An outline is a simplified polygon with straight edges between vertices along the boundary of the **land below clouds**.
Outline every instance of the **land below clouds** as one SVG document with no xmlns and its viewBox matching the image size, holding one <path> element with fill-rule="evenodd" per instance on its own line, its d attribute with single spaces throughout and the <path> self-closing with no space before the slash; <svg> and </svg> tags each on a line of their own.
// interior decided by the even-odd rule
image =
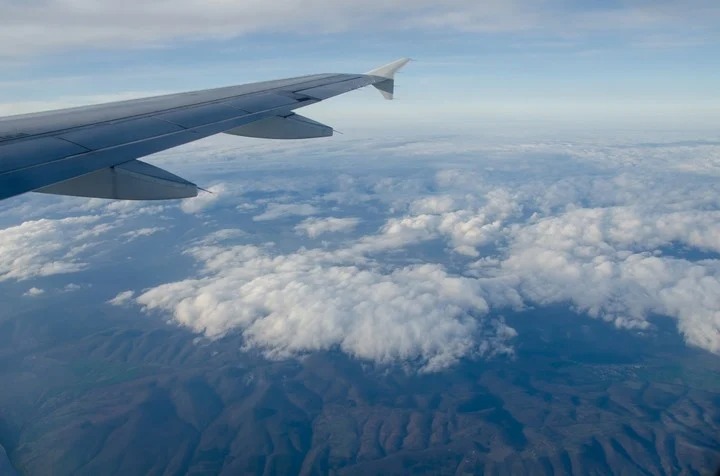
<svg viewBox="0 0 720 476">
<path fill-rule="evenodd" d="M 453 474 L 495 471 L 503 475 L 520 470 L 528 474 L 648 471 L 652 474 L 691 472 L 708 473 L 720 459 L 720 360 L 711 354 L 687 348 L 669 320 L 658 319 L 642 334 L 618 330 L 558 307 L 506 315 L 507 321 L 519 331 L 515 357 L 463 361 L 445 371 L 423 374 L 400 365 L 380 366 L 352 359 L 339 352 L 314 353 L 297 360 L 273 362 L 240 350 L 242 337 L 234 334 L 213 342 L 199 342 L 194 335 L 141 316 L 100 315 L 90 310 L 50 316 L 38 309 L 28 309 L 19 317 L 0 320 L 0 371 L 6 390 L 0 394 L 0 441 L 20 474 L 222 474 L 312 474 L 334 472 L 341 474 Z"/>
</svg>

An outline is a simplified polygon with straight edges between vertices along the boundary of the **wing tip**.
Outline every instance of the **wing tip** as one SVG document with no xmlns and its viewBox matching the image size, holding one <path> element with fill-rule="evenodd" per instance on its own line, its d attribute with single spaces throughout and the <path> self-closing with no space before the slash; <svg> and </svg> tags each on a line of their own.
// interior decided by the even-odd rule
<svg viewBox="0 0 720 476">
<path fill-rule="evenodd" d="M 409 58 L 402 58 L 395 61 L 370 71 L 365 75 L 374 76 L 380 79 L 372 85 L 377 88 L 386 100 L 393 100 L 394 96 L 395 74 L 412 60 Z"/>
<path fill-rule="evenodd" d="M 391 80 L 393 80 L 396 73 L 411 61 L 411 58 L 404 57 L 385 65 L 367 72 L 366 75 L 382 77 Z"/>
</svg>

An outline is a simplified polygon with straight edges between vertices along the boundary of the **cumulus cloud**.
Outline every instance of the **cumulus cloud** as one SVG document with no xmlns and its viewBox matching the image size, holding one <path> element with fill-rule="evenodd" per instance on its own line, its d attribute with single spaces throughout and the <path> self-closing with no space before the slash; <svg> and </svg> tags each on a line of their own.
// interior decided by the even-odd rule
<svg viewBox="0 0 720 476">
<path fill-rule="evenodd" d="M 219 247 L 207 246 L 190 249 L 189 253 L 204 265 L 204 277 L 165 284 L 147 291 L 136 299 L 147 310 L 167 311 L 175 321 L 209 337 L 218 337 L 236 329 L 242 331 L 247 347 L 262 349 L 268 356 L 282 358 L 318 350 L 339 349 L 355 357 L 382 363 L 397 361 L 415 361 L 425 370 L 436 370 L 447 366 L 464 356 L 508 352 L 507 340 L 515 334 L 502 322 L 483 319 L 488 309 L 476 280 L 450 275 L 439 265 L 406 266 L 385 272 L 377 266 L 350 262 L 342 254 L 312 250 L 274 256 L 261 248 L 250 246 Z M 489 332 L 493 338 L 476 341 L 481 332 Z"/>
<path fill-rule="evenodd" d="M 123 243 L 143 236 L 148 236 L 163 229 L 162 227 L 134 226 L 140 224 L 146 216 L 162 213 L 166 207 L 141 203 L 74 198 L 61 198 L 26 195 L 4 210 L 0 209 L 0 216 L 7 222 L 25 220 L 19 224 L 0 229 L 0 280 L 26 280 L 31 278 L 79 272 L 91 268 L 94 256 L 110 253 Z M 64 215 L 80 213 L 84 215 L 61 218 L 45 218 L 37 220 L 26 220 L 26 215 L 56 216 L 60 213 Z M 64 291 L 72 291 L 78 289 L 80 285 L 69 283 Z"/>
<path fill-rule="evenodd" d="M 298 233 L 302 233 L 311 238 L 315 238 L 326 233 L 334 233 L 349 232 L 355 229 L 360 222 L 360 219 L 351 217 L 343 218 L 328 217 L 326 218 L 310 218 L 305 220 L 296 226 L 295 229 Z"/>
<path fill-rule="evenodd" d="M 78 257 L 91 246 L 87 239 L 97 237 L 109 231 L 113 226 L 98 222 L 101 216 L 83 216 L 55 220 L 47 219 L 25 222 L 19 225 L 0 230 L 0 281 L 11 279 L 21 280 L 37 277 L 76 272 L 86 268 L 87 264 Z"/>
<path fill-rule="evenodd" d="M 665 218 L 641 217 L 623 208 L 573 210 L 558 216 L 541 219 L 536 223 L 516 228 L 508 254 L 499 267 L 499 276 L 515 276 L 517 289 L 528 302 L 544 305 L 554 303 L 571 302 L 581 311 L 595 317 L 600 317 L 624 328 L 647 328 L 650 314 L 668 315 L 677 319 L 679 329 L 689 343 L 719 353 L 720 348 L 720 260 L 704 260 L 697 262 L 656 254 L 656 246 L 676 242 L 717 248 L 717 234 L 711 244 L 705 239 L 703 224 L 711 223 L 716 214 L 710 211 L 700 220 L 697 213 L 691 212 L 679 220 L 682 225 L 697 224 L 686 228 L 667 227 Z"/>
<path fill-rule="evenodd" d="M 36 287 L 32 287 L 22 295 L 24 296 L 31 297 L 35 297 L 44 294 L 45 292 L 44 290 Z"/>
<path fill-rule="evenodd" d="M 134 296 L 135 292 L 131 290 L 127 290 L 129 291 L 124 291 L 119 293 L 113 298 L 108 301 L 108 304 L 115 306 L 122 306 L 129 303 Z"/>
<path fill-rule="evenodd" d="M 291 204 L 271 203 L 263 213 L 253 217 L 253 221 L 268 221 L 291 216 L 307 216 L 315 214 L 319 212 L 319 209 L 309 204 Z"/>
<path fill-rule="evenodd" d="M 421 242 L 439 238 L 446 239 L 452 250 L 457 253 L 470 256 L 478 256 L 477 248 L 492 242 L 501 237 L 510 218 L 518 214 L 522 209 L 511 194 L 502 188 L 495 188 L 478 197 L 464 198 L 465 207 L 460 207 L 451 197 L 428 197 L 417 200 L 410 204 L 409 214 L 388 220 L 378 234 L 365 237 L 357 244 L 355 249 L 360 252 L 371 252 L 395 249 Z"/>
</svg>

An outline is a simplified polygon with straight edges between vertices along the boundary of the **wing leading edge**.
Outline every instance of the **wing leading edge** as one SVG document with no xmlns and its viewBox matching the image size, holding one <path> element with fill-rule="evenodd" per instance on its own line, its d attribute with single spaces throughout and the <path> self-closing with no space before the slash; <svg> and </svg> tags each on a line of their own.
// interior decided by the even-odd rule
<svg viewBox="0 0 720 476">
<path fill-rule="evenodd" d="M 362 75 L 340 74 L 325 74 L 112 103 L 95 106 L 0 118 L 0 200 L 31 191 L 55 194 L 119 199 L 144 200 L 196 197 L 198 190 L 196 185 L 161 169 L 135 159 L 219 133 L 255 137 L 281 139 L 297 139 L 332 136 L 332 128 L 291 112 L 296 109 L 372 84 L 389 100 L 394 96 L 394 73 L 410 60 L 402 59 Z"/>
</svg>

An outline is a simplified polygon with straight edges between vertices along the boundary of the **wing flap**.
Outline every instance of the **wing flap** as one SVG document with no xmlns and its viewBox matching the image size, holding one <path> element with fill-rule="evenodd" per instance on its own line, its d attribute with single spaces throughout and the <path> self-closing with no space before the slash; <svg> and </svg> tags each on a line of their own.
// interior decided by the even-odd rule
<svg viewBox="0 0 720 476">
<path fill-rule="evenodd" d="M 330 127 L 300 115 L 292 113 L 286 116 L 277 116 L 267 118 L 257 121 L 226 131 L 227 134 L 256 138 L 277 139 L 306 139 L 313 138 L 328 137 L 333 135 L 333 129 Z"/>
<path fill-rule="evenodd" d="M 106 168 L 62 182 L 35 190 L 41 193 L 86 197 L 131 200 L 157 200 L 187 198 L 197 196 L 198 190 L 196 185 L 171 173 L 159 168 L 138 160 L 134 160 L 120 165 Z"/>
</svg>

